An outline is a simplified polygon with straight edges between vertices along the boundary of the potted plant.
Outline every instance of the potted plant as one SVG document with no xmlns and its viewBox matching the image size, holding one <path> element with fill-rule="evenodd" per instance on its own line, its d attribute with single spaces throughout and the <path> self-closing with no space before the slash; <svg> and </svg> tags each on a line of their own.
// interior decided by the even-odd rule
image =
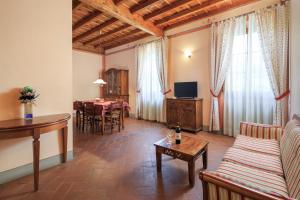
<svg viewBox="0 0 300 200">
<path fill-rule="evenodd" d="M 27 119 L 32 119 L 33 115 L 32 110 L 32 105 L 39 95 L 40 94 L 36 94 L 36 91 L 31 88 L 32 87 L 26 86 L 20 90 L 20 94 L 19 99 L 24 105 L 24 118 Z"/>
</svg>

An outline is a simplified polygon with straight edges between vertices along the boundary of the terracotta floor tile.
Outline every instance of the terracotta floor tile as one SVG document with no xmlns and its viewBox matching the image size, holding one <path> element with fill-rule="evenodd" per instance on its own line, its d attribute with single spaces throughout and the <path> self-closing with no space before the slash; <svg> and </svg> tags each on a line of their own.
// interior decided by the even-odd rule
<svg viewBox="0 0 300 200">
<path fill-rule="evenodd" d="M 33 199 L 50 200 L 104 200 L 109 199 L 136 200 L 146 200 L 175 199 L 186 200 L 190 199 L 197 200 L 202 200 L 202 185 L 200 180 L 196 176 L 196 182 L 194 187 L 190 187 L 188 181 L 188 172 L 187 163 L 183 161 L 174 159 L 167 156 L 162 156 L 162 174 L 158 175 L 156 172 L 155 149 L 153 143 L 166 136 L 167 128 L 161 124 L 138 120 L 130 119 L 126 119 L 126 129 L 119 133 L 115 130 L 113 134 L 108 133 L 95 135 L 87 132 L 83 133 L 74 128 L 74 160 L 67 163 L 40 172 L 40 190 L 37 192 L 33 192 L 32 181 L 33 183 L 32 175 L 21 178 L 12 182 L 0 185 L 0 200 L 17 200 L 21 199 L 28 200 Z M 184 133 L 193 137 L 205 139 L 210 142 L 208 149 L 208 168 L 212 170 L 216 169 L 221 161 L 225 152 L 232 144 L 234 139 L 229 137 L 203 132 L 199 132 L 198 134 Z M 202 167 L 202 160 L 198 159 L 196 163 L 196 175 Z"/>
</svg>

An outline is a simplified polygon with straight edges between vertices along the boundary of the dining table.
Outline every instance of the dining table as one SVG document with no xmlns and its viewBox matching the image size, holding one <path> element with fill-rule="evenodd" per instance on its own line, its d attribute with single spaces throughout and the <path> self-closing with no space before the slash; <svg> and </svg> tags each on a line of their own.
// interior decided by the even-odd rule
<svg viewBox="0 0 300 200">
<path fill-rule="evenodd" d="M 95 106 L 101 106 L 102 114 L 101 112 L 102 118 L 102 133 L 104 133 L 105 119 L 105 114 L 110 110 L 112 103 L 114 103 L 118 101 L 114 101 L 108 100 L 110 101 L 96 100 L 88 100 L 83 102 L 93 102 Z M 129 111 L 130 109 L 128 102 L 123 101 L 122 107 L 121 122 L 122 129 L 124 129 L 125 125 L 124 124 L 124 117 L 125 111 Z"/>
</svg>

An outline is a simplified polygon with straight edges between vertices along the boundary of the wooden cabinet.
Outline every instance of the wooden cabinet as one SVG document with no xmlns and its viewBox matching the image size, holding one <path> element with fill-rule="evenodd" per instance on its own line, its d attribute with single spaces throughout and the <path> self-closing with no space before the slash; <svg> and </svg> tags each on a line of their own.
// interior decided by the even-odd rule
<svg viewBox="0 0 300 200">
<path fill-rule="evenodd" d="M 172 127 L 174 127 L 179 123 L 182 129 L 195 132 L 202 130 L 203 122 L 203 115 L 202 106 L 203 100 L 198 98 L 194 99 L 180 99 L 168 98 L 167 101 L 166 106 L 167 126 L 171 128 Z"/>
<path fill-rule="evenodd" d="M 111 68 L 112 69 L 108 69 L 104 74 L 104 80 L 108 83 L 104 85 L 104 98 L 108 99 L 110 98 L 114 99 L 119 98 L 117 99 L 122 99 L 128 103 L 129 103 L 129 89 L 128 74 L 128 70 L 119 69 Z M 126 115 L 128 116 L 128 112 Z"/>
</svg>

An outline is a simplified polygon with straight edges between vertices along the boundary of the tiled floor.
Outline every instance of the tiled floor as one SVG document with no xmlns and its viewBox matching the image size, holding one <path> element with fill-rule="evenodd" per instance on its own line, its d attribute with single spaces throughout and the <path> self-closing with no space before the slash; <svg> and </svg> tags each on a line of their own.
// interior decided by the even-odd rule
<svg viewBox="0 0 300 200">
<path fill-rule="evenodd" d="M 156 170 L 154 142 L 164 137 L 168 129 L 161 124 L 131 119 L 126 119 L 126 125 L 125 130 L 119 133 L 116 130 L 113 134 L 107 133 L 104 135 L 92 135 L 88 133 L 80 133 L 74 129 L 74 149 L 75 159 L 66 163 L 41 172 L 40 175 L 40 190 L 37 192 L 33 192 L 32 183 L 32 176 L 28 176 L 6 184 L 0 185 L 0 199 L 10 200 L 23 199 L 39 199 L 44 200 L 51 199 L 55 200 L 64 199 L 77 200 L 81 199 L 88 200 L 120 199 L 124 200 L 145 199 L 149 200 L 156 199 L 202 199 L 202 189 L 201 182 L 197 176 L 195 185 L 192 189 L 188 183 L 187 163 L 183 161 L 173 159 L 167 156 L 163 156 L 162 165 L 162 175 L 157 175 Z M 194 137 L 207 139 L 210 142 L 208 150 L 208 168 L 212 170 L 216 169 L 220 162 L 225 151 L 233 142 L 233 138 L 201 132 L 196 135 L 188 133 L 184 133 Z M 202 165 L 201 158 L 196 161 L 196 167 L 197 175 Z"/>
</svg>

